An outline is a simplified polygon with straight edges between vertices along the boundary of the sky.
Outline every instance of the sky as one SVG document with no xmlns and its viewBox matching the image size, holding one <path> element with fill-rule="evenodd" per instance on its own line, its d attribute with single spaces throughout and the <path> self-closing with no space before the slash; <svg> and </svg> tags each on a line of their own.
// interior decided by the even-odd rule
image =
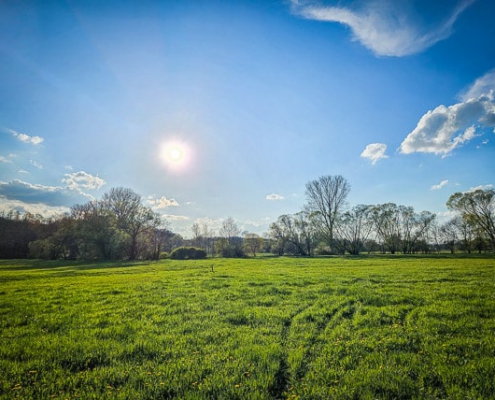
<svg viewBox="0 0 495 400">
<path fill-rule="evenodd" d="M 495 186 L 495 3 L 491 0 L 363 0 L 347 1 L 255 0 L 107 1 L 86 0 L 0 1 L 0 211 L 16 210 L 52 216 L 71 211 L 69 207 L 97 199 L 114 187 L 127 187 L 142 195 L 143 203 L 162 215 L 170 230 L 190 238 L 192 224 L 199 223 L 218 233 L 222 222 L 231 216 L 242 231 L 263 234 L 280 215 L 296 213 L 305 206 L 305 184 L 324 175 L 343 175 L 351 185 L 348 206 L 391 202 L 437 213 L 440 219 L 448 217 L 447 200 L 455 192 Z"/>
</svg>

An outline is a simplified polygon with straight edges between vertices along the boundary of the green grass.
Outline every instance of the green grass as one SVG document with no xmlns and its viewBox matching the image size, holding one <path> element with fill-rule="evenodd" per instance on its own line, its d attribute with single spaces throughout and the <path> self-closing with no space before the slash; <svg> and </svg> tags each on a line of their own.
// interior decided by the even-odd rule
<svg viewBox="0 0 495 400">
<path fill-rule="evenodd" d="M 30 261 L 0 261 L 0 398 L 51 399 L 85 398 L 157 399 L 161 398 L 210 399 L 486 399 L 495 398 L 495 258 L 397 257 L 317 258 L 266 258 L 239 260 L 167 261 L 156 263 L 102 263 L 98 264 Z"/>
</svg>

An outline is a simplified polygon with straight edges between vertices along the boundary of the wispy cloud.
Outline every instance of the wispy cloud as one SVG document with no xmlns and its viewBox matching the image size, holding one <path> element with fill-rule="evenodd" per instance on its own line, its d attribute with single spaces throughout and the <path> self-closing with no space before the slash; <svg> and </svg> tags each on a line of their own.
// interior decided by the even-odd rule
<svg viewBox="0 0 495 400">
<path fill-rule="evenodd" d="M 12 161 L 7 158 L 3 156 L 0 156 L 0 163 L 11 163 Z"/>
<path fill-rule="evenodd" d="M 31 160 L 28 162 L 36 168 L 41 170 L 42 168 L 43 170 L 43 165 L 40 163 L 34 160 Z"/>
<path fill-rule="evenodd" d="M 467 101 L 470 99 L 476 99 L 495 91 L 495 68 L 485 74 L 481 77 L 476 80 L 468 89 L 461 94 L 460 99 L 463 101 Z"/>
<path fill-rule="evenodd" d="M 361 153 L 361 157 L 365 158 L 370 160 L 373 165 L 381 159 L 387 158 L 389 157 L 385 154 L 387 147 L 387 145 L 382 143 L 373 143 L 366 146 L 365 150 Z"/>
<path fill-rule="evenodd" d="M 446 155 L 459 146 L 482 134 L 482 129 L 495 127 L 495 73 L 492 71 L 480 78 L 468 89 L 462 97 L 462 101 L 448 107 L 441 105 L 423 115 L 414 130 L 410 132 L 401 144 L 399 149 L 401 153 L 406 154 L 418 152 Z"/>
<path fill-rule="evenodd" d="M 7 129 L 8 133 L 9 132 L 15 137 L 19 140 L 25 143 L 36 145 L 37 145 L 41 144 L 44 140 L 45 139 L 39 136 L 30 136 L 24 133 L 21 133 L 16 131 L 12 129 Z"/>
<path fill-rule="evenodd" d="M 173 221 L 186 221 L 190 220 L 190 217 L 182 215 L 164 214 L 162 214 L 163 217 L 168 220 Z"/>
<path fill-rule="evenodd" d="M 442 180 L 439 184 L 435 185 L 432 185 L 430 188 L 430 190 L 439 190 L 441 189 L 449 183 L 449 181 L 447 180 Z"/>
<path fill-rule="evenodd" d="M 167 197 L 163 196 L 157 199 L 156 199 L 151 196 L 147 198 L 147 203 L 155 210 L 165 209 L 169 207 L 172 207 L 179 206 L 179 203 L 174 199 L 168 199 Z"/>
<path fill-rule="evenodd" d="M 266 196 L 266 200 L 273 201 L 280 201 L 285 199 L 285 197 L 281 195 L 273 193 Z"/>
<path fill-rule="evenodd" d="M 346 25 L 352 30 L 355 40 L 371 50 L 376 56 L 405 56 L 418 53 L 451 36 L 453 26 L 459 15 L 475 0 L 465 0 L 460 2 L 452 9 L 446 10 L 444 19 L 436 23 L 433 27 L 429 27 L 422 21 L 418 21 L 421 10 L 412 13 L 411 2 L 383 0 L 360 0 L 347 7 L 340 6 L 328 6 L 314 5 L 314 2 L 291 0 L 293 13 L 308 19 L 329 22 L 336 22 Z"/>
</svg>

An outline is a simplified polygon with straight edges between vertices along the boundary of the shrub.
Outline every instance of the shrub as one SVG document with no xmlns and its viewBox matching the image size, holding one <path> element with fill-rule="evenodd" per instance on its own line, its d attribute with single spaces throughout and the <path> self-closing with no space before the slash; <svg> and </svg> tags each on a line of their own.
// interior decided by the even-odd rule
<svg viewBox="0 0 495 400">
<path fill-rule="evenodd" d="M 223 248 L 221 253 L 223 258 L 241 258 L 246 257 L 246 255 L 242 247 L 241 246 L 233 245 L 229 245 L 224 248 Z"/>
<path fill-rule="evenodd" d="M 175 249 L 171 252 L 170 257 L 172 259 L 180 260 L 193 259 L 202 259 L 206 258 L 206 252 L 202 249 L 194 247 L 190 247 L 182 246 L 184 247 L 179 247 Z"/>
</svg>

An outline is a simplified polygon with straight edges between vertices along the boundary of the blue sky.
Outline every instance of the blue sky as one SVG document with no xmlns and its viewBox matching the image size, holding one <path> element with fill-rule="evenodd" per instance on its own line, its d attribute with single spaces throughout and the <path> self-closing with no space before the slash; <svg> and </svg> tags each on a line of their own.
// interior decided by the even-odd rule
<svg viewBox="0 0 495 400">
<path fill-rule="evenodd" d="M 282 214 L 299 212 L 305 202 L 305 183 L 322 175 L 342 175 L 351 183 L 349 205 L 394 202 L 447 216 L 445 204 L 452 193 L 495 184 L 495 5 L 492 0 L 394 1 L 390 0 L 322 1 L 287 0 L 243 1 L 28 1 L 0 2 L 0 210 L 13 209 L 51 215 L 67 211 L 71 205 L 96 199 L 113 187 L 129 187 L 141 195 L 145 203 L 163 215 L 172 230 L 190 237 L 192 223 L 204 223 L 217 232 L 222 220 L 231 216 L 244 231 L 262 233 Z"/>
</svg>

